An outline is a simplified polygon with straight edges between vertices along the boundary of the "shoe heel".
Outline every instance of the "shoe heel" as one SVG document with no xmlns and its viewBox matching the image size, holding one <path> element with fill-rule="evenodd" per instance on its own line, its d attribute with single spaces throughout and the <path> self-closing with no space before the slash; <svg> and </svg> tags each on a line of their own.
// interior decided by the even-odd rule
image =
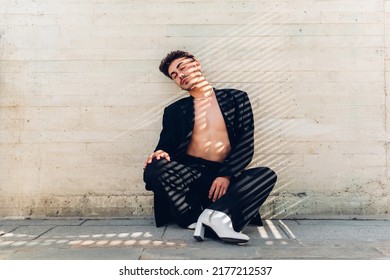
<svg viewBox="0 0 390 280">
<path fill-rule="evenodd" d="M 198 241 L 202 241 L 204 240 L 205 228 L 205 227 L 202 222 L 198 221 L 198 222 L 195 229 L 193 237 Z"/>
</svg>

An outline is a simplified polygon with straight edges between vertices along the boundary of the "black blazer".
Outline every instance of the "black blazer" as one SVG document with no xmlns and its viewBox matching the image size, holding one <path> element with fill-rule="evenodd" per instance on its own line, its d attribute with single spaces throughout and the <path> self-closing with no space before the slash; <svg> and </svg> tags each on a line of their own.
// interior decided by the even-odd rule
<svg viewBox="0 0 390 280">
<path fill-rule="evenodd" d="M 218 176 L 226 176 L 237 177 L 246 167 L 251 162 L 254 152 L 254 123 L 251 105 L 248 97 L 245 92 L 235 89 L 214 89 L 226 126 L 231 147 L 230 151 L 223 163 L 219 171 Z M 163 150 L 170 154 L 171 160 L 178 160 L 187 153 L 186 151 L 191 138 L 194 125 L 194 108 L 193 97 L 189 96 L 175 102 L 164 109 L 162 130 L 160 134 L 160 138 L 155 150 Z M 155 191 L 155 215 L 157 227 L 164 224 L 169 212 L 169 206 L 162 195 L 156 195 Z M 153 187 L 146 185 L 146 190 L 153 190 Z"/>
</svg>

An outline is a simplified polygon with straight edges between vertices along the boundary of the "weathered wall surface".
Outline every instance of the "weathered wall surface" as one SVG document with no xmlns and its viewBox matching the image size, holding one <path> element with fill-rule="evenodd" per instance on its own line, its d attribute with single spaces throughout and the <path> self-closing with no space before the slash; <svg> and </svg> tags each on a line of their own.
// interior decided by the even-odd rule
<svg viewBox="0 0 390 280">
<path fill-rule="evenodd" d="M 388 142 L 390 137 L 389 101 L 387 96 L 389 85 L 390 1 L 368 0 L 294 0 L 277 1 L 171 0 L 164 1 L 98 0 L 36 0 L 0 1 L 0 216 L 123 216 L 152 214 L 152 195 L 144 190 L 142 179 L 142 167 L 145 156 L 153 150 L 158 138 L 163 107 L 184 94 L 158 72 L 159 60 L 173 49 L 185 49 L 195 53 L 201 62 L 206 76 L 216 87 L 236 87 L 247 91 L 252 101 L 256 122 L 256 153 L 251 166 L 266 165 L 276 169 L 280 180 L 263 209 L 264 216 L 271 217 L 358 215 L 389 215 L 390 206 L 389 199 Z"/>
</svg>

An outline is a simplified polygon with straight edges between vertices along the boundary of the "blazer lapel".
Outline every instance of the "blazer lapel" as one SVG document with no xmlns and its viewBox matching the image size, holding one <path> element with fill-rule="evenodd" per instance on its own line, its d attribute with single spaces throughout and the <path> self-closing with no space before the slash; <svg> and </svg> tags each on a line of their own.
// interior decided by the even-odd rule
<svg viewBox="0 0 390 280">
<path fill-rule="evenodd" d="M 183 120 L 176 120 L 183 123 L 184 125 L 182 133 L 184 134 L 182 139 L 184 140 L 184 141 L 180 143 L 179 150 L 181 150 L 184 154 L 186 151 L 187 147 L 189 144 L 191 140 L 194 126 L 194 120 L 195 118 L 194 113 L 194 109 L 193 98 L 189 96 L 185 103 L 184 101 L 180 109 L 182 113 L 183 117 Z"/>
<path fill-rule="evenodd" d="M 188 97 L 188 99 L 182 104 L 181 108 L 180 108 L 184 116 L 185 121 L 191 126 L 191 130 L 192 130 L 194 123 L 194 108 L 193 99 L 192 97 Z"/>
<path fill-rule="evenodd" d="M 234 115 L 235 109 L 232 102 L 231 98 L 225 90 L 221 89 L 214 89 L 219 105 L 225 121 L 226 126 L 229 132 L 233 132 L 232 131 L 234 120 Z"/>
</svg>

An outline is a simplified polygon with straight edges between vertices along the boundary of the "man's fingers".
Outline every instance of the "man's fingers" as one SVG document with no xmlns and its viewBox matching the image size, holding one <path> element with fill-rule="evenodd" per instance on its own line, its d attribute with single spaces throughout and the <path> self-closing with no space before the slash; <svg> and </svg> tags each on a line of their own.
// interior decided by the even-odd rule
<svg viewBox="0 0 390 280">
<path fill-rule="evenodd" d="M 215 191 L 216 186 L 215 183 L 213 183 L 209 191 L 209 197 L 208 195 L 209 199 L 212 199 L 213 195 Z"/>
<path fill-rule="evenodd" d="M 216 185 L 218 184 L 213 184 L 213 186 L 211 190 L 210 191 L 209 198 L 214 202 L 219 198 L 220 186 Z"/>
<path fill-rule="evenodd" d="M 148 156 L 144 164 L 144 168 L 149 164 L 150 164 L 155 156 L 155 153 L 153 153 L 149 156 Z"/>
<path fill-rule="evenodd" d="M 217 186 L 214 190 L 213 197 L 212 199 L 214 203 L 217 199 L 218 199 L 222 197 L 227 191 L 227 187 L 223 185 L 219 185 L 221 186 Z"/>
<path fill-rule="evenodd" d="M 170 160 L 169 154 L 165 152 L 161 155 L 161 156 L 168 160 Z"/>
<path fill-rule="evenodd" d="M 144 163 L 144 169 L 150 162 L 151 164 L 152 158 L 149 157 L 151 156 L 147 157 L 146 161 Z"/>
<path fill-rule="evenodd" d="M 168 153 L 161 150 L 160 150 L 153 153 L 148 157 L 147 158 L 144 164 L 144 168 L 146 168 L 146 166 L 152 162 L 155 157 L 158 160 L 162 159 L 160 158 L 165 158 L 169 161 L 170 161 L 170 157 Z"/>
<path fill-rule="evenodd" d="M 218 197 L 218 188 L 217 188 L 214 193 L 212 200 L 214 203 Z"/>
<path fill-rule="evenodd" d="M 213 201 L 214 202 L 222 196 L 222 187 L 220 186 L 221 187 L 217 188 L 214 194 Z"/>
<path fill-rule="evenodd" d="M 158 154 L 156 158 L 157 160 L 161 160 L 159 159 L 164 158 L 168 160 L 169 161 L 170 161 L 170 157 L 169 157 L 168 153 L 160 153 L 162 154 Z"/>
<path fill-rule="evenodd" d="M 147 162 L 150 163 L 151 163 L 153 159 L 155 156 L 154 154 L 151 154 L 148 158 Z"/>
</svg>

